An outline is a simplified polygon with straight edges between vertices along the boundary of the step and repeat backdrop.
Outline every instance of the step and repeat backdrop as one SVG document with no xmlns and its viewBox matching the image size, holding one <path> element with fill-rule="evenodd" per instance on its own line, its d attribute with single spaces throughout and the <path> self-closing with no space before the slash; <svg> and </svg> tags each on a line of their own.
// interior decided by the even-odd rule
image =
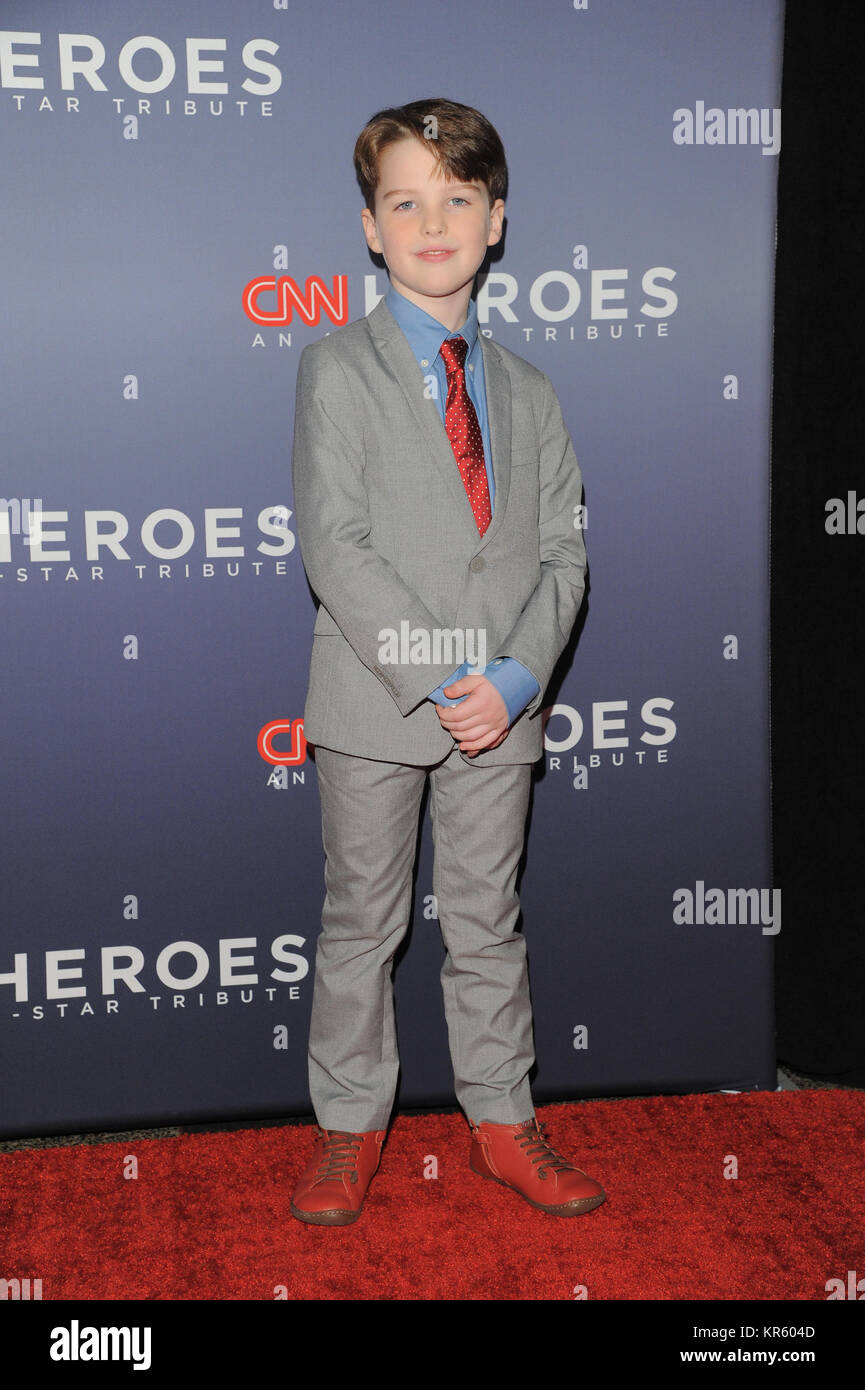
<svg viewBox="0 0 865 1390">
<path fill-rule="evenodd" d="M 228 0 L 5 0 L 0 11 L 0 157 L 3 171 L 0 564 L 3 784 L 0 943 L 1 1131 L 5 1136 L 308 1113 L 306 1041 L 324 884 L 316 763 L 301 728 L 315 609 L 296 538 L 291 456 L 296 367 L 303 346 L 372 309 L 388 280 L 365 246 L 351 156 L 359 128 L 380 107 L 438 95 L 479 107 L 501 133 L 511 170 L 505 238 L 477 291 L 480 330 L 544 370 L 555 385 L 583 472 L 591 592 L 545 701 L 545 755 L 538 761 L 520 889 L 536 1025 L 535 1099 L 774 1087 L 771 951 L 783 919 L 770 859 L 768 756 L 768 512 L 773 276 L 783 10 L 780 0 L 542 0 L 445 0 L 435 8 L 405 0 L 326 0 L 320 5 Z M 411 928 L 394 968 L 403 1107 L 455 1103 L 439 978 L 444 952 L 432 889 L 432 840 L 425 802 Z"/>
</svg>

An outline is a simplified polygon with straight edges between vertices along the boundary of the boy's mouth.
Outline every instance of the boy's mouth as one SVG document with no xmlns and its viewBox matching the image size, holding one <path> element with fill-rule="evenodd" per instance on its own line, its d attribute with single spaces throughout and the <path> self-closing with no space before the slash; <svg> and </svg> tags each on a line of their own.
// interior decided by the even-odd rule
<svg viewBox="0 0 865 1390">
<path fill-rule="evenodd" d="M 452 249 L 442 248 L 429 248 L 417 254 L 418 258 L 434 262 L 446 260 L 455 253 Z"/>
</svg>

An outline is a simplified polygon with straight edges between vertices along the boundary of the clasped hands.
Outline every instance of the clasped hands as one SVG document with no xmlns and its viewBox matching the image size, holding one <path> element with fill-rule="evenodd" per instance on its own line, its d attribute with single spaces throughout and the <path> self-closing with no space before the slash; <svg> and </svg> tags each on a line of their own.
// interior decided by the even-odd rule
<svg viewBox="0 0 865 1390">
<path fill-rule="evenodd" d="M 460 750 L 474 757 L 478 751 L 499 746 L 507 736 L 509 729 L 508 713 L 504 700 L 493 684 L 483 675 L 467 675 L 442 688 L 449 698 L 468 697 L 455 706 L 435 706 L 440 722 L 459 745 Z"/>
</svg>

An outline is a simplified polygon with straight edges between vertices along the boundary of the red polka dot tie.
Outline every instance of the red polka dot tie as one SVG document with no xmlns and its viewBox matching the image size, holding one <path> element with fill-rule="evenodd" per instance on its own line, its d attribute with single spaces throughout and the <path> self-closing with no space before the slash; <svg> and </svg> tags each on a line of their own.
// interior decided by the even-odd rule
<svg viewBox="0 0 865 1390">
<path fill-rule="evenodd" d="M 440 352 L 445 365 L 447 381 L 447 395 L 445 413 L 445 427 L 481 537 L 485 532 L 491 520 L 491 507 L 485 462 L 482 435 L 474 406 L 467 392 L 464 364 L 469 345 L 461 336 L 443 341 Z"/>
</svg>

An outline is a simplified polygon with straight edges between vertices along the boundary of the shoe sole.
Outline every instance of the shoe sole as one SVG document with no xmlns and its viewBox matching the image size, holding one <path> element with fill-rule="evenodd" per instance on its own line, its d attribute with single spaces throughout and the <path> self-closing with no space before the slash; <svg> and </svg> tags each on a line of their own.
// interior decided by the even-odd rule
<svg viewBox="0 0 865 1390">
<path fill-rule="evenodd" d="M 342 1209 L 333 1209 L 317 1212 L 308 1212 L 299 1210 L 292 1202 L 290 1206 L 291 1215 L 308 1224 L 325 1225 L 346 1225 L 355 1222 L 361 1214 L 361 1210 L 353 1211 Z"/>
<path fill-rule="evenodd" d="M 571 1203 L 556 1205 L 544 1205 L 535 1201 L 524 1193 L 520 1189 L 491 1173 L 483 1171 L 470 1162 L 469 1166 L 477 1175 L 495 1182 L 509 1190 L 514 1191 L 532 1206 L 545 1213 L 563 1217 L 568 1217 L 586 1213 L 595 1209 L 605 1201 L 606 1197 L 605 1193 L 582 1199 L 574 1199 Z"/>
</svg>

